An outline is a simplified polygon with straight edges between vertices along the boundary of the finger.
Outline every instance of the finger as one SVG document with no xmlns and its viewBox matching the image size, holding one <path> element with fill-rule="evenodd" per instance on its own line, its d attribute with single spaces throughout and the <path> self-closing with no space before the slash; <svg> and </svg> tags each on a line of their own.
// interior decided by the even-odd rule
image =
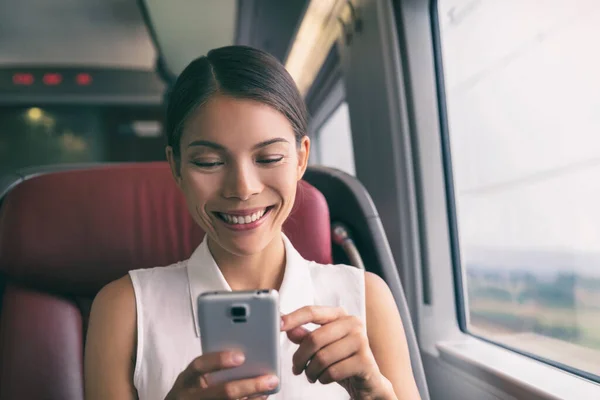
<svg viewBox="0 0 600 400">
<path fill-rule="evenodd" d="M 312 332 L 303 327 L 298 327 L 286 332 L 287 335 L 290 340 L 291 341 L 296 344 L 300 344 L 302 341 L 307 335 L 311 333 Z"/>
<path fill-rule="evenodd" d="M 226 399 L 238 399 L 258 395 L 276 388 L 279 382 L 276 376 L 271 375 L 267 375 L 256 378 L 232 381 L 209 387 L 204 390 L 202 390 L 199 397 L 213 399 L 211 398 Z"/>
<path fill-rule="evenodd" d="M 186 386 L 197 385 L 198 381 L 198 376 L 212 372 L 236 367 L 244 363 L 244 354 L 236 351 L 226 351 L 224 352 L 217 352 L 204 354 L 201 356 L 193 360 L 182 374 L 183 379 L 187 382 Z"/>
<path fill-rule="evenodd" d="M 307 364 L 315 355 L 318 351 L 335 342 L 340 340 L 353 332 L 357 332 L 356 322 L 353 317 L 344 317 L 334 322 L 323 326 L 310 333 L 306 334 L 300 343 L 299 347 L 293 356 L 293 372 L 299 374 L 303 371 Z"/>
<path fill-rule="evenodd" d="M 349 335 L 321 349 L 315 354 L 306 368 L 305 373 L 309 382 L 313 383 L 317 381 L 323 372 L 333 365 L 349 358 L 356 354 L 360 350 L 361 344 L 361 340 Z"/>
<path fill-rule="evenodd" d="M 339 307 L 317 306 L 305 306 L 289 314 L 282 316 L 282 331 L 288 331 L 308 323 L 313 323 L 323 325 L 331 322 L 347 314 L 344 309 Z"/>
<path fill-rule="evenodd" d="M 339 382 L 345 379 L 358 376 L 363 376 L 364 367 L 364 360 L 357 354 L 352 356 L 327 367 L 317 378 L 320 383 L 327 384 L 334 382 Z"/>
</svg>

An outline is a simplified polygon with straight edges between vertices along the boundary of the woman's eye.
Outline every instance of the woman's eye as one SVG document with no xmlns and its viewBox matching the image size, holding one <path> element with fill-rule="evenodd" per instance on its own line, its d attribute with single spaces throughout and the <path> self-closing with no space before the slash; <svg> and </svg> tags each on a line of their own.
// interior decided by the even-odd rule
<svg viewBox="0 0 600 400">
<path fill-rule="evenodd" d="M 219 161 L 192 161 L 193 164 L 199 167 L 204 168 L 213 168 L 224 164 L 223 162 Z"/>
<path fill-rule="evenodd" d="M 277 156 L 273 157 L 268 157 L 257 160 L 258 163 L 263 164 L 272 164 L 276 163 L 280 161 L 285 157 L 282 156 Z"/>
</svg>

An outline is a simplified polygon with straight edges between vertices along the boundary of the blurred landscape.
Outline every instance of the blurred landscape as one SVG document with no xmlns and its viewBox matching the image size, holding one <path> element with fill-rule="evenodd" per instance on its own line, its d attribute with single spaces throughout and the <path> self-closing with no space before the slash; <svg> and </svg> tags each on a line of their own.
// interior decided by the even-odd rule
<svg viewBox="0 0 600 400">
<path fill-rule="evenodd" d="M 468 253 L 466 272 L 467 292 L 469 308 L 469 328 L 471 332 L 513 347 L 592 373 L 600 375 L 600 256 L 576 254 L 565 252 L 500 252 L 479 249 Z"/>
</svg>

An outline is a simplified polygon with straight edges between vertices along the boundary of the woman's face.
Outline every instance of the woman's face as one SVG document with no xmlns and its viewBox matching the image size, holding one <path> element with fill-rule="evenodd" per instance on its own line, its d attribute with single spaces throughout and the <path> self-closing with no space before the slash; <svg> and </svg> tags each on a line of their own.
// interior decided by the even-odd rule
<svg viewBox="0 0 600 400">
<path fill-rule="evenodd" d="M 217 245 L 227 252 L 241 256 L 261 252 L 281 231 L 282 225 L 293 207 L 298 182 L 306 169 L 310 147 L 309 139 L 305 136 L 300 145 L 296 145 L 295 135 L 290 123 L 283 114 L 268 106 L 252 100 L 244 100 L 223 96 L 215 96 L 191 115 L 184 127 L 180 144 L 181 152 L 180 167 L 178 171 L 171 149 L 167 147 L 167 155 L 177 183 L 183 192 L 193 218 Z"/>
</svg>

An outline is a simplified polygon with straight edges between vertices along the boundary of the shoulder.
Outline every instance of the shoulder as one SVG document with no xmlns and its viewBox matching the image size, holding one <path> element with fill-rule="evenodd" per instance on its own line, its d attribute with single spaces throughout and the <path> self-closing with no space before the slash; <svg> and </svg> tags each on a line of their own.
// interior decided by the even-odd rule
<svg viewBox="0 0 600 400">
<path fill-rule="evenodd" d="M 400 319 L 395 300 L 387 283 L 379 276 L 371 272 L 365 272 L 364 275 L 365 295 L 367 319 L 372 324 L 378 321 L 386 321 L 389 317 L 396 321 Z"/>
<path fill-rule="evenodd" d="M 307 262 L 308 268 L 313 278 L 323 278 L 329 277 L 333 279 L 338 278 L 347 278 L 361 281 L 364 280 L 365 272 L 362 270 L 355 267 L 343 264 L 321 264 L 314 262 Z"/>
<path fill-rule="evenodd" d="M 113 328 L 118 332 L 125 332 L 133 337 L 133 331 L 135 330 L 136 312 L 136 303 L 133 285 L 129 275 L 123 277 L 110 283 L 101 289 L 93 301 L 90 313 L 90 317 L 88 331 L 88 339 L 97 340 L 104 340 L 105 336 L 112 337 Z"/>
<path fill-rule="evenodd" d="M 129 275 L 126 275 L 121 278 L 110 283 L 102 288 L 98 293 L 93 302 L 91 313 L 94 315 L 106 318 L 105 314 L 107 313 L 116 315 L 116 317 L 125 315 L 129 309 L 135 311 L 135 299 L 132 281 Z M 118 309 L 118 313 L 112 313 L 111 310 L 115 310 Z"/>
<path fill-rule="evenodd" d="M 377 294 L 383 294 L 386 296 L 392 296 L 390 289 L 386 282 L 378 275 L 374 273 L 370 272 L 365 272 L 364 275 L 366 295 L 376 297 Z"/>
<path fill-rule="evenodd" d="M 129 271 L 128 275 L 134 277 L 140 276 L 146 278 L 160 277 L 164 277 L 168 275 L 177 275 L 182 273 L 187 270 L 187 266 L 188 260 L 184 260 L 167 266 L 160 266 L 149 268 L 137 269 Z"/>
<path fill-rule="evenodd" d="M 179 283 L 179 284 L 186 283 L 188 278 L 187 273 L 187 261 L 183 261 L 171 265 L 144 269 L 130 270 L 128 275 L 132 284 L 133 289 L 137 293 L 143 289 L 152 291 L 157 290 L 161 287 L 170 287 Z"/>
<path fill-rule="evenodd" d="M 133 362 L 136 337 L 136 309 L 134 292 L 130 276 L 125 276 L 108 284 L 98 293 L 92 305 L 87 334 L 85 354 L 85 377 L 86 393 L 91 398 L 112 398 L 117 397 L 124 398 L 125 393 L 131 394 L 133 390 L 132 380 L 133 370 Z"/>
<path fill-rule="evenodd" d="M 329 291 L 333 291 L 352 296 L 364 297 L 365 281 L 365 272 L 352 266 L 341 264 L 320 264 L 313 262 L 309 262 L 308 266 L 313 284 L 317 289 L 317 291 L 324 290 Z"/>
<path fill-rule="evenodd" d="M 363 289 L 367 303 L 376 303 L 380 300 L 395 307 L 395 302 L 392 294 L 386 282 L 376 274 L 371 272 L 365 271 L 355 267 L 343 264 L 321 264 L 314 262 L 308 262 L 308 267 L 314 282 L 323 286 L 350 285 L 360 287 Z"/>
<path fill-rule="evenodd" d="M 115 327 L 117 332 L 127 332 L 132 334 L 132 329 L 135 329 L 136 311 L 136 304 L 133 286 L 130 277 L 127 275 L 110 283 L 102 288 L 96 296 L 92 304 L 88 329 L 88 339 L 96 340 L 99 339 L 104 340 L 105 336 L 112 337 L 112 329 Z"/>
<path fill-rule="evenodd" d="M 92 304 L 88 334 L 93 335 L 102 335 L 111 333 L 111 329 L 123 334 L 124 339 L 135 334 L 137 307 L 139 302 L 137 298 L 143 291 L 151 291 L 159 286 L 172 287 L 174 281 L 186 282 L 187 277 L 185 261 L 165 267 L 161 267 L 133 270 L 126 275 L 104 286 L 97 294 Z"/>
</svg>

